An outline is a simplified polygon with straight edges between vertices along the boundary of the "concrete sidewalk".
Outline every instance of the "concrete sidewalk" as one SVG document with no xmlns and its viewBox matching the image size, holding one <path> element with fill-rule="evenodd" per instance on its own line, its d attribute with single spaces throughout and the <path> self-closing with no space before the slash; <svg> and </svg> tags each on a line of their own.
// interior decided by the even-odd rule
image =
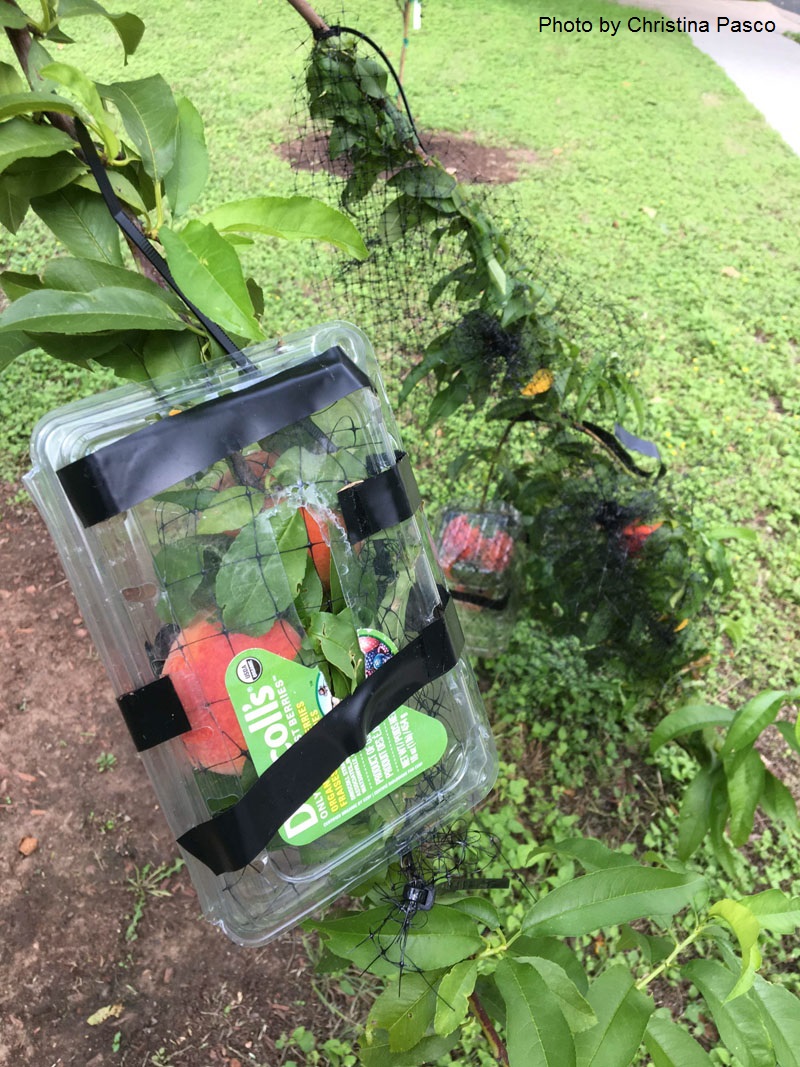
<svg viewBox="0 0 800 1067">
<path fill-rule="evenodd" d="M 654 10 L 669 18 L 704 19 L 709 22 L 710 33 L 690 33 L 694 44 L 716 61 L 750 101 L 762 112 L 768 124 L 776 130 L 796 154 L 800 155 L 800 44 L 784 36 L 784 32 L 800 33 L 800 15 L 783 10 L 768 2 L 755 3 L 750 0 L 629 0 L 632 6 Z M 727 16 L 732 20 L 774 20 L 776 28 L 774 33 L 732 33 L 727 30 L 717 31 L 717 16 Z M 617 0 L 624 5 L 626 0 Z"/>
</svg>

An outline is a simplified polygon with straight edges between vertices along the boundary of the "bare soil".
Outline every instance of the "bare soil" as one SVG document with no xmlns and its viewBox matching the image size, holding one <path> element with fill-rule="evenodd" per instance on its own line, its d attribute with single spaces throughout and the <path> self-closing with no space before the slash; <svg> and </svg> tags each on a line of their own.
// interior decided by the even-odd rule
<svg viewBox="0 0 800 1067">
<path fill-rule="evenodd" d="M 0 505 L 0 1066 L 49 1067 L 158 1064 L 179 1067 L 239 1067 L 246 1063 L 277 1067 L 290 1052 L 275 1050 L 274 1039 L 304 1024 L 322 1040 L 330 1035 L 333 1018 L 311 989 L 311 970 L 297 932 L 259 950 L 241 950 L 201 918 L 196 897 L 184 869 L 156 885 L 169 895 L 148 895 L 134 940 L 125 940 L 135 900 L 130 882 L 143 868 L 173 865 L 178 853 L 125 728 L 46 529 L 32 507 L 11 507 L 5 494 Z M 103 1008 L 112 1009 L 106 1022 L 88 1022 Z"/>
<path fill-rule="evenodd" d="M 422 142 L 427 152 L 438 159 L 446 169 L 461 182 L 468 184 L 508 184 L 519 179 L 524 169 L 542 162 L 533 150 L 524 147 L 485 145 L 478 143 L 469 131 L 459 134 L 433 131 L 422 135 Z M 275 151 L 295 168 L 316 172 L 325 170 L 344 178 L 348 176 L 347 164 L 342 157 L 332 162 L 328 154 L 328 140 L 326 135 L 313 132 L 306 136 L 275 146 Z"/>
</svg>

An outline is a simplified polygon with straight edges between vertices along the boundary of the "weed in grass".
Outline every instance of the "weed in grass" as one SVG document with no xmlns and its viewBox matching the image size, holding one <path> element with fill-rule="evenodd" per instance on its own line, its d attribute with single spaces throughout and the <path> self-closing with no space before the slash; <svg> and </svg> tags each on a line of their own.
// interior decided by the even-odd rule
<svg viewBox="0 0 800 1067">
<path fill-rule="evenodd" d="M 171 896 L 171 891 L 163 887 L 163 883 L 183 868 L 185 862 L 179 858 L 171 865 L 164 863 L 155 868 L 149 863 L 145 864 L 141 869 L 137 867 L 135 875 L 127 880 L 128 887 L 134 896 L 133 910 L 127 927 L 125 931 L 125 942 L 131 942 L 138 938 L 137 928 L 144 915 L 145 906 L 149 897 L 166 897 Z"/>
</svg>

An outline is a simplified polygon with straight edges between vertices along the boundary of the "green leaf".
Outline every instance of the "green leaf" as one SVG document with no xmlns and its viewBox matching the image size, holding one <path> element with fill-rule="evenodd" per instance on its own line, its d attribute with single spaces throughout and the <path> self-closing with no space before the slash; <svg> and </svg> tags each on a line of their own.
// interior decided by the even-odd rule
<svg viewBox="0 0 800 1067">
<path fill-rule="evenodd" d="M 523 931 L 539 935 L 574 936 L 592 932 L 604 926 L 615 925 L 648 915 L 671 915 L 683 909 L 704 886 L 704 881 L 699 876 L 632 864 L 628 867 L 617 867 L 593 872 L 556 888 L 536 902 L 523 919 Z"/>
<path fill-rule="evenodd" d="M 516 956 L 520 963 L 526 963 L 538 972 L 558 1002 L 560 1008 L 573 1034 L 578 1033 L 595 1025 L 597 1021 L 594 1011 L 563 968 L 549 959 L 541 957 Z"/>
<path fill-rule="evenodd" d="M 198 517 L 197 526 L 197 534 L 216 534 L 239 529 L 251 522 L 262 509 L 266 499 L 265 494 L 246 486 L 236 485 L 229 488 L 220 490 Z"/>
<path fill-rule="evenodd" d="M 102 16 L 108 20 L 116 31 L 123 45 L 126 58 L 134 53 L 144 33 L 145 26 L 141 19 L 129 12 L 117 14 L 110 13 L 95 0 L 59 0 L 58 13 L 59 21 L 66 19 L 90 15 Z"/>
<path fill-rule="evenodd" d="M 22 332 L 10 332 L 0 332 L 0 374 L 15 359 L 20 355 L 38 346 L 36 341 L 28 335 Z"/>
<path fill-rule="evenodd" d="M 775 1067 L 775 1059 L 769 1036 L 756 1003 L 746 994 L 729 1006 L 726 1001 L 736 982 L 735 976 L 721 963 L 711 960 L 693 960 L 682 968 L 683 975 L 697 987 L 706 1003 L 723 1043 L 740 1062 L 743 1067 Z"/>
<path fill-rule="evenodd" d="M 800 744 L 796 735 L 794 726 L 788 722 L 783 721 L 775 723 L 776 727 L 781 734 L 788 747 L 796 754 L 800 756 Z"/>
<path fill-rule="evenodd" d="M 145 342 L 142 354 L 145 368 L 150 379 L 157 379 L 163 375 L 187 371 L 202 364 L 202 356 L 198 337 L 188 329 L 180 333 L 155 331 L 149 333 Z"/>
<path fill-rule="evenodd" d="M 363 656 L 360 649 L 358 638 L 350 610 L 346 610 L 337 614 L 319 612 L 310 617 L 309 637 L 318 644 L 323 658 L 339 670 L 348 680 L 357 678 L 363 664 Z"/>
<path fill-rule="evenodd" d="M 24 29 L 28 24 L 29 20 L 25 13 L 17 7 L 4 4 L 0 8 L 0 27 L 8 27 L 14 29 Z"/>
<path fill-rule="evenodd" d="M 3 185 L 19 197 L 24 197 L 26 201 L 49 194 L 67 185 L 84 172 L 84 167 L 72 153 L 59 153 L 54 156 L 43 158 L 30 157 L 19 160 L 8 167 L 2 175 Z"/>
<path fill-rule="evenodd" d="M 761 1010 L 761 1016 L 773 1045 L 780 1067 L 800 1067 L 800 1000 L 787 989 L 779 985 L 768 982 L 760 976 L 756 976 L 753 991 L 754 998 Z"/>
<path fill-rule="evenodd" d="M 370 970 L 373 974 L 397 976 L 397 963 L 384 958 L 387 951 L 396 959 L 401 951 L 397 941 L 397 925 L 392 922 L 386 923 L 387 907 L 383 906 L 328 921 L 308 923 L 309 927 L 318 930 L 332 952 L 350 961 L 356 968 Z M 435 908 L 409 928 L 405 951 L 406 965 L 424 971 L 449 968 L 483 948 L 483 940 L 478 933 L 472 918 L 445 905 L 437 904 Z"/>
<path fill-rule="evenodd" d="M 598 976 L 589 987 L 587 999 L 598 1020 L 595 1026 L 576 1035 L 575 1041 L 579 1067 L 627 1067 L 633 1060 L 644 1036 L 654 1005 L 651 999 L 635 987 L 633 977 L 625 967 L 616 965 Z"/>
<path fill-rule="evenodd" d="M 762 808 L 770 818 L 777 822 L 783 822 L 791 831 L 797 831 L 800 826 L 798 819 L 797 805 L 793 795 L 786 785 L 777 778 L 769 771 L 765 769 L 764 789 L 760 801 Z"/>
<path fill-rule="evenodd" d="M 182 626 L 191 621 L 197 611 L 192 599 L 202 582 L 205 565 L 205 544 L 194 538 L 188 538 L 180 542 L 165 545 L 154 557 L 154 565 L 164 587 L 170 612 L 170 618 Z"/>
<path fill-rule="evenodd" d="M 556 998 L 536 969 L 513 958 L 505 958 L 500 961 L 494 975 L 494 981 L 506 1004 L 507 1049 L 510 1067 L 574 1067 L 576 1061 L 575 1042 Z"/>
<path fill-rule="evenodd" d="M 478 976 L 477 961 L 467 960 L 459 963 L 443 977 L 439 986 L 435 1009 L 435 1032 L 442 1037 L 448 1035 L 461 1025 L 469 1009 L 469 998 L 473 991 Z"/>
<path fill-rule="evenodd" d="M 755 749 L 746 750 L 732 764 L 725 762 L 725 769 L 730 810 L 730 823 L 729 832 L 732 843 L 737 847 L 744 845 L 749 838 L 753 827 L 755 812 L 763 793 L 765 780 L 765 770 L 761 756 Z"/>
<path fill-rule="evenodd" d="M 74 335 L 111 330 L 151 329 L 184 330 L 184 325 L 165 303 L 147 293 L 110 286 L 87 293 L 78 293 L 44 289 L 24 296 L 13 303 L 0 317 L 0 331 L 19 329 L 32 332 Z"/>
<path fill-rule="evenodd" d="M 426 976 L 411 972 L 389 983 L 370 1008 L 367 1026 L 386 1031 L 389 1041 L 389 1049 L 393 1052 L 409 1050 L 420 1042 L 433 1022 L 437 1003 L 437 995 L 432 983 Z"/>
<path fill-rule="evenodd" d="M 35 124 L 24 118 L 14 118 L 6 122 L 0 123 L 0 173 L 18 160 L 30 157 L 51 157 L 61 152 L 71 150 L 73 142 L 69 136 L 61 131 L 49 126 Z"/>
<path fill-rule="evenodd" d="M 800 897 L 788 897 L 781 889 L 773 888 L 750 896 L 743 897 L 741 901 L 758 920 L 762 928 L 781 936 L 794 934 L 800 925 Z"/>
<path fill-rule="evenodd" d="M 288 520 L 280 516 L 274 525 L 277 535 L 277 544 L 293 600 L 297 596 L 304 579 L 309 557 L 309 538 L 302 511 L 298 509 L 292 512 Z"/>
<path fill-rule="evenodd" d="M 631 856 L 623 853 L 612 850 L 596 839 L 576 837 L 543 845 L 529 854 L 529 861 L 541 854 L 554 853 L 576 859 L 588 871 L 602 870 L 621 866 L 628 867 L 634 862 Z"/>
<path fill-rule="evenodd" d="M 61 113 L 76 117 L 82 111 L 70 100 L 50 92 L 32 91 L 4 95 L 0 99 L 0 120 L 12 119 L 12 117 L 47 112 Z"/>
<path fill-rule="evenodd" d="M 204 215 L 203 221 L 211 224 L 221 232 L 230 231 L 259 233 L 291 240 L 319 240 L 336 246 L 355 259 L 367 258 L 368 251 L 354 224 L 341 212 L 313 198 L 304 196 L 286 197 L 260 197 L 225 204 Z"/>
<path fill-rule="evenodd" d="M 57 257 L 46 264 L 42 274 L 42 281 L 45 288 L 72 292 L 90 293 L 97 289 L 111 287 L 137 290 L 160 300 L 179 313 L 185 311 L 185 306 L 173 292 L 158 285 L 150 279 L 130 269 L 98 260 L 89 260 L 66 257 Z"/>
<path fill-rule="evenodd" d="M 679 1025 L 673 1021 L 668 1014 L 662 1015 L 657 1013 L 651 1016 L 644 1037 L 646 1048 L 653 1062 L 653 1067 L 713 1067 L 712 1060 L 706 1051 Z"/>
<path fill-rule="evenodd" d="M 496 930 L 501 926 L 503 921 L 494 905 L 487 899 L 470 894 L 461 899 L 453 900 L 448 897 L 449 906 L 470 916 L 480 925 L 490 930 Z"/>
<path fill-rule="evenodd" d="M 686 789 L 679 810 L 677 856 L 683 863 L 692 856 L 704 839 L 710 827 L 711 801 L 715 784 L 723 773 L 719 766 L 713 769 L 702 766 L 695 777 Z"/>
<path fill-rule="evenodd" d="M 0 174 L 0 224 L 11 233 L 16 233 L 26 216 L 29 206 L 29 198 L 20 182 L 8 178 L 7 173 Z"/>
<path fill-rule="evenodd" d="M 127 175 L 116 170 L 111 170 L 106 172 L 107 177 L 112 188 L 120 200 L 134 209 L 137 214 L 148 215 L 148 209 L 139 190 Z M 75 184 L 92 192 L 97 192 L 97 183 L 91 174 L 86 173 L 76 179 Z"/>
<path fill-rule="evenodd" d="M 443 1038 L 436 1035 L 424 1037 L 422 1041 L 406 1052 L 391 1052 L 386 1031 L 380 1030 L 367 1036 L 368 1043 L 362 1043 L 359 1049 L 360 1063 L 361 1067 L 417 1067 L 421 1064 L 435 1063 L 448 1053 L 458 1041 L 458 1032 Z"/>
<path fill-rule="evenodd" d="M 216 600 L 223 610 L 223 621 L 230 630 L 255 635 L 263 633 L 265 622 L 291 607 L 292 597 L 268 513 L 260 512 L 253 522 L 243 528 L 225 555 L 216 580 Z"/>
<path fill-rule="evenodd" d="M 35 198 L 30 204 L 33 209 L 73 256 L 103 261 L 121 266 L 123 261 L 120 245 L 119 230 L 101 197 L 71 184 L 47 196 Z"/>
<path fill-rule="evenodd" d="M 43 281 L 38 275 L 12 271 L 2 271 L 0 275 L 0 285 L 10 301 L 14 301 L 29 293 L 38 291 L 43 288 Z"/>
<path fill-rule="evenodd" d="M 170 87 L 159 74 L 144 79 L 98 86 L 101 96 L 115 105 L 121 117 L 127 133 L 140 156 L 146 173 L 158 184 L 172 168 L 175 159 L 178 123 L 178 109 Z"/>
<path fill-rule="evenodd" d="M 0 62 L 0 95 L 27 92 L 27 87 L 25 82 L 15 67 L 5 62 Z M 0 25 L 3 25 L 2 18 L 5 11 L 16 12 L 24 22 L 25 18 L 24 14 L 16 9 L 6 7 L 0 10 Z"/>
<path fill-rule="evenodd" d="M 177 99 L 178 119 L 176 151 L 174 163 L 165 178 L 165 190 L 175 218 L 184 215 L 200 196 L 205 187 L 209 171 L 209 163 L 202 118 L 188 97 L 181 97 Z"/>
<path fill-rule="evenodd" d="M 650 742 L 650 750 L 653 754 L 666 743 L 680 736 L 700 730 L 710 726 L 729 726 L 737 713 L 727 707 L 699 704 L 685 705 L 661 720 L 653 732 Z"/>
<path fill-rule="evenodd" d="M 787 696 L 786 691 L 770 690 L 759 694 L 744 704 L 737 713 L 728 731 L 720 754 L 724 757 L 752 745 L 766 727 L 772 723 L 780 710 Z"/>
<path fill-rule="evenodd" d="M 95 128 L 102 138 L 106 153 L 110 159 L 115 159 L 120 151 L 120 142 L 111 124 L 111 117 L 105 109 L 96 86 L 80 69 L 65 63 L 55 62 L 42 67 L 41 75 L 66 89 L 80 107 L 82 117 L 87 124 Z"/>
<path fill-rule="evenodd" d="M 179 234 L 163 226 L 158 236 L 165 249 L 170 268 L 178 284 L 190 299 L 209 317 L 225 329 L 249 340 L 264 338 L 264 334 L 253 315 L 251 302 L 239 259 L 235 251 L 212 226 L 192 221 Z"/>
<path fill-rule="evenodd" d="M 579 991 L 584 995 L 588 987 L 588 980 L 582 965 L 575 952 L 563 941 L 553 937 L 535 937 L 524 935 L 517 938 L 510 947 L 509 952 L 515 956 L 533 956 L 545 958 L 559 965 L 565 972 Z"/>
<path fill-rule="evenodd" d="M 733 988 L 726 998 L 726 1003 L 746 993 L 752 985 L 755 973 L 761 965 L 762 959 L 758 944 L 760 929 L 759 920 L 746 904 L 729 899 L 723 899 L 714 904 L 709 910 L 709 915 L 723 919 L 734 933 L 739 943 L 742 962 L 740 974 Z"/>
</svg>

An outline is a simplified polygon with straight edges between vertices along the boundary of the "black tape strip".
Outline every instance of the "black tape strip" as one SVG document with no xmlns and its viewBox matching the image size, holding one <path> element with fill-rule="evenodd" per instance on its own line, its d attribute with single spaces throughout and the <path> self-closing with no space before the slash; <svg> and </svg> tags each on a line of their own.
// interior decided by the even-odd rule
<svg viewBox="0 0 800 1067">
<path fill-rule="evenodd" d="M 138 752 L 144 751 L 189 731 L 191 727 L 185 711 L 169 676 L 163 676 L 141 688 L 119 697 L 117 702 Z"/>
<path fill-rule="evenodd" d="M 349 541 L 352 545 L 382 530 L 387 529 L 409 519 L 420 506 L 421 498 L 407 453 L 397 451 L 395 464 L 375 476 L 345 487 L 337 493 Z"/>
<path fill-rule="evenodd" d="M 510 600 L 510 592 L 505 594 L 502 598 L 491 598 L 478 594 L 474 594 L 451 588 L 450 593 L 454 600 L 491 610 L 499 611 L 504 609 L 508 604 Z"/>
<path fill-rule="evenodd" d="M 354 391 L 371 386 L 369 378 L 336 346 L 294 368 L 289 368 L 272 377 L 154 423 L 60 469 L 57 477 L 84 527 L 95 525 L 165 490 L 236 451 L 322 409 Z"/>
<path fill-rule="evenodd" d="M 617 438 L 601 427 L 588 421 L 573 424 L 599 441 L 607 450 L 618 458 L 625 468 L 641 477 L 660 479 L 666 471 L 666 465 L 661 461 L 657 472 L 649 472 L 638 466 Z M 656 455 L 660 458 L 656 449 Z M 620 428 L 617 423 L 616 429 Z"/>
<path fill-rule="evenodd" d="M 438 617 L 411 642 L 365 680 L 352 695 L 344 699 L 300 738 L 264 772 L 241 800 L 219 815 L 189 830 L 178 839 L 178 844 L 217 874 L 239 870 L 252 861 L 276 835 L 281 827 L 324 783 L 348 757 L 364 748 L 368 735 L 402 704 L 428 683 L 442 676 L 457 664 L 463 644 L 463 637 L 452 601 L 447 598 L 440 607 Z"/>
<path fill-rule="evenodd" d="M 650 458 L 661 461 L 661 454 L 656 444 L 650 440 L 641 438 L 628 431 L 618 423 L 614 424 L 614 434 L 623 446 Z"/>
</svg>

